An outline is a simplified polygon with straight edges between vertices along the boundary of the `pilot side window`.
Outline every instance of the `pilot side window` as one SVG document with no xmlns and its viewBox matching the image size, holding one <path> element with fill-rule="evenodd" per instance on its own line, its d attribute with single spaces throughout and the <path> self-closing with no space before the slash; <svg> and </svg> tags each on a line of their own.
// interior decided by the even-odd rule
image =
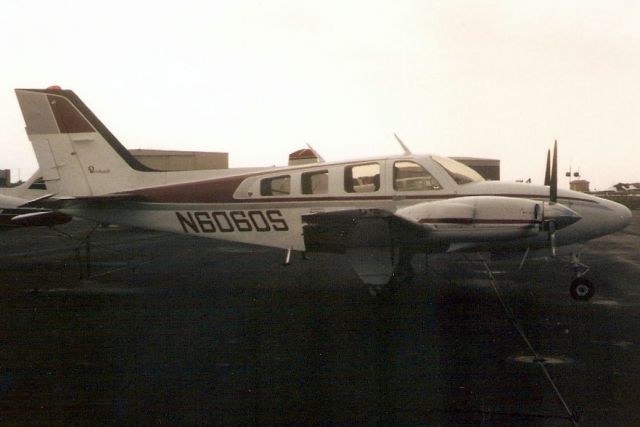
<svg viewBox="0 0 640 427">
<path fill-rule="evenodd" d="M 313 172 L 303 173 L 301 178 L 302 194 L 328 194 L 328 171 L 324 170 L 325 171 L 317 171 Z"/>
<path fill-rule="evenodd" d="M 420 165 L 411 161 L 397 161 L 394 165 L 393 172 L 394 176 L 393 181 L 394 189 L 398 191 L 420 191 L 439 190 L 442 188 L 437 180 L 427 171 Z"/>
<path fill-rule="evenodd" d="M 379 190 L 380 186 L 380 165 L 377 163 L 371 163 L 345 167 L 345 176 L 344 177 L 345 191 L 351 193 L 355 193 L 374 192 Z"/>
<path fill-rule="evenodd" d="M 267 178 L 261 180 L 260 189 L 260 194 L 263 196 L 273 196 L 290 195 L 290 183 L 291 179 L 289 175 Z"/>
</svg>

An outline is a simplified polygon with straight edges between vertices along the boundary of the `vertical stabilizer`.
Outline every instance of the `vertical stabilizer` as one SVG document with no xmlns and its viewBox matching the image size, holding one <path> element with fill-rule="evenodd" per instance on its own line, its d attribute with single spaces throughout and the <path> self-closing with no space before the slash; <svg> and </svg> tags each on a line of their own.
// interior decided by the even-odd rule
<svg viewBox="0 0 640 427">
<path fill-rule="evenodd" d="M 135 159 L 72 91 L 51 88 L 46 90 L 30 89 L 16 89 L 16 93 L 26 126 L 26 131 L 32 144 L 45 181 L 52 192 L 77 196 L 102 194 L 137 185 L 138 173 L 153 171 Z"/>
</svg>

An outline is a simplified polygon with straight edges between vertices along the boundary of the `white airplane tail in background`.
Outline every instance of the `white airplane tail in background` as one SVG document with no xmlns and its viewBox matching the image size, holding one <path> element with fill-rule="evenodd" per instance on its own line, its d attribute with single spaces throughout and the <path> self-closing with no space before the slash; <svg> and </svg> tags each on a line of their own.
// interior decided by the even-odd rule
<svg viewBox="0 0 640 427">
<path fill-rule="evenodd" d="M 16 89 L 16 94 L 26 125 L 26 131 L 34 149 L 38 162 L 49 192 L 60 195 L 77 196 L 85 196 L 98 195 L 144 187 L 198 180 L 247 172 L 249 169 L 234 169 L 187 171 L 158 171 L 145 166 L 132 156 L 129 152 L 78 97 L 73 91 L 52 87 L 46 90 L 38 89 Z"/>
<path fill-rule="evenodd" d="M 47 194 L 47 189 L 42 179 L 42 175 L 38 169 L 27 180 L 19 184 L 6 187 L 0 187 L 0 195 L 13 197 L 30 200 L 40 197 Z"/>
</svg>

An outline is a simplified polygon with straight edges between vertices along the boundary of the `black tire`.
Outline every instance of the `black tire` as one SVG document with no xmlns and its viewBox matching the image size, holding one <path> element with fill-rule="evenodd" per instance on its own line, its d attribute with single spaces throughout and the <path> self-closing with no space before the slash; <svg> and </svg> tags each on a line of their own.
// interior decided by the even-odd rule
<svg viewBox="0 0 640 427">
<path fill-rule="evenodd" d="M 570 293 L 573 299 L 577 301 L 588 301 L 593 297 L 594 293 L 594 287 L 592 283 L 587 279 L 582 277 L 578 277 L 571 282 Z"/>
</svg>

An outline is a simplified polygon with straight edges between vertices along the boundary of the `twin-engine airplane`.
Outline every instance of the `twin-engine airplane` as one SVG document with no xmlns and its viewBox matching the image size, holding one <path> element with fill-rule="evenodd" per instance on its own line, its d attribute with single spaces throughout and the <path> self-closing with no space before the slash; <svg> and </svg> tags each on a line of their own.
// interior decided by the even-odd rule
<svg viewBox="0 0 640 427">
<path fill-rule="evenodd" d="M 16 92 L 29 135 L 48 188 L 57 196 L 41 203 L 67 214 L 105 223 L 112 223 L 286 249 L 288 259 L 292 251 L 346 253 L 359 277 L 375 291 L 409 276 L 411 258 L 418 253 L 475 252 L 479 251 L 528 253 L 532 250 L 543 249 L 555 255 L 556 247 L 569 247 L 577 274 L 571 285 L 571 295 L 577 299 L 589 299 L 593 294 L 593 285 L 584 278 L 577 255 L 576 244 L 620 230 L 629 224 L 632 213 L 622 205 L 589 195 L 557 188 L 557 158 L 555 148 L 552 165 L 547 162 L 548 186 L 486 181 L 472 169 L 451 159 L 434 155 L 414 155 L 406 149 L 403 155 L 265 169 L 198 172 L 159 172 L 140 165 L 73 92 L 54 87 L 46 90 L 20 89 Z"/>
</svg>

